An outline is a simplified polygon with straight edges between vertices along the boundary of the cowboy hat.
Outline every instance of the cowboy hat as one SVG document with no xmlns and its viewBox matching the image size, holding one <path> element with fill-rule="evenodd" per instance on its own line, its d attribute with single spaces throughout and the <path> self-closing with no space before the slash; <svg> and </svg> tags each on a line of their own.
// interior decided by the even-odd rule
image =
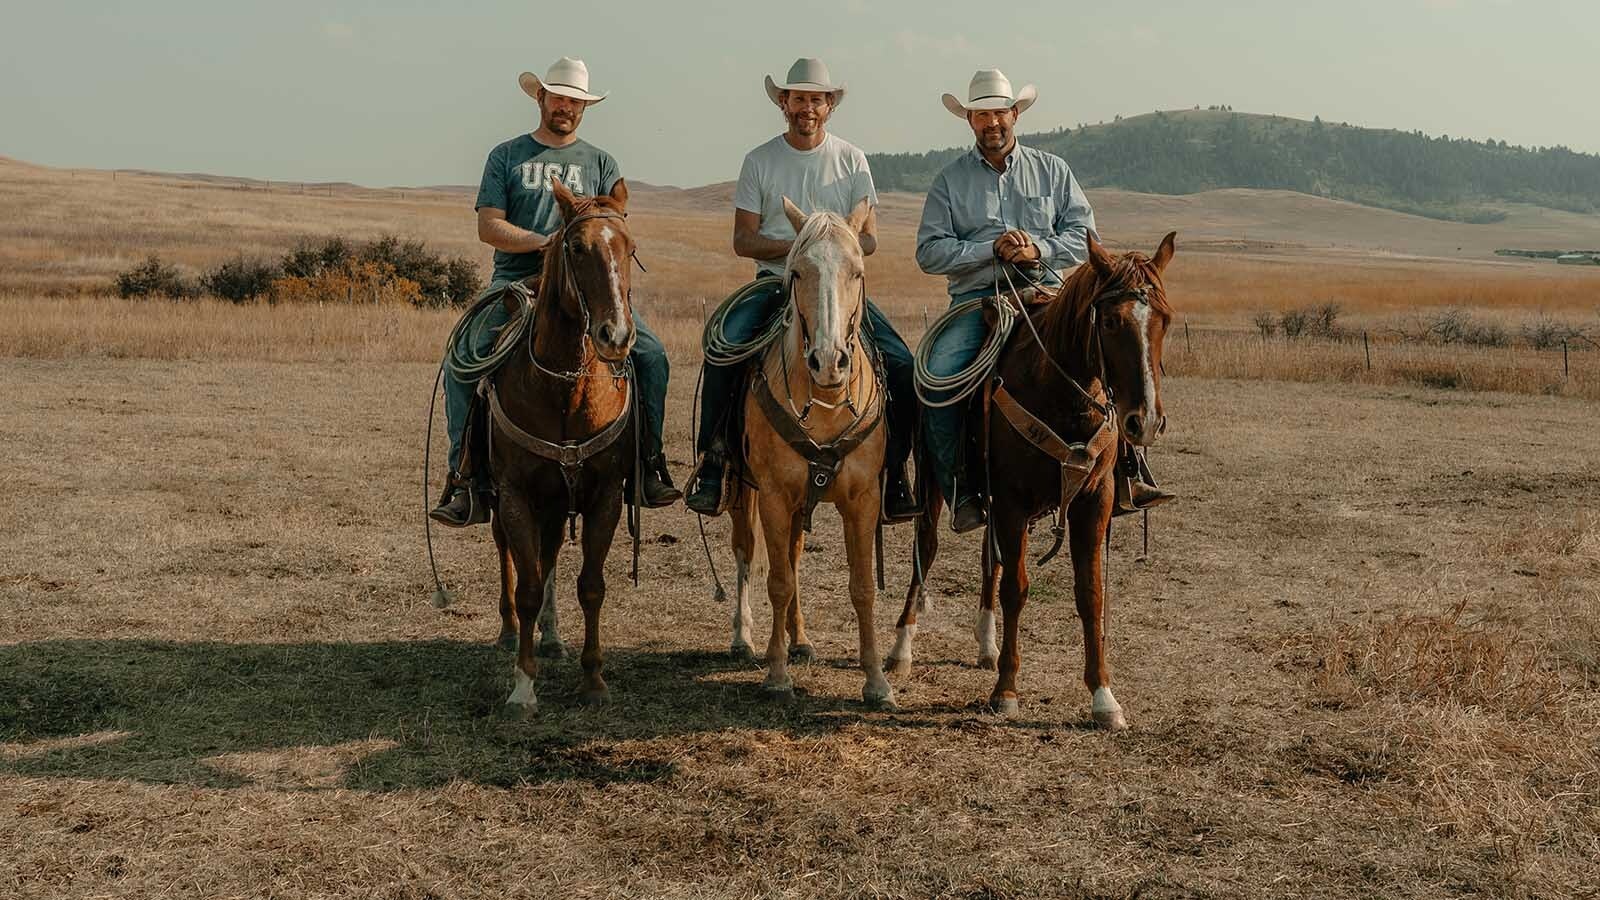
<svg viewBox="0 0 1600 900">
<path fill-rule="evenodd" d="M 542 80 L 530 72 L 522 72 L 519 77 L 519 84 L 526 94 L 537 99 L 537 91 L 542 88 L 548 92 L 585 101 L 590 105 L 603 101 L 609 92 L 597 95 L 589 92 L 588 69 L 582 60 L 564 56 L 552 64 Z"/>
<path fill-rule="evenodd" d="M 833 84 L 828 69 L 820 60 L 812 58 L 800 58 L 788 70 L 785 83 L 778 85 L 770 74 L 765 77 L 765 88 L 770 99 L 777 105 L 782 106 L 780 91 L 813 91 L 826 92 L 832 94 L 832 103 L 836 108 L 842 100 L 846 90 L 845 83 Z"/>
<path fill-rule="evenodd" d="M 989 110 L 1015 108 L 1019 114 L 1032 105 L 1038 97 L 1035 85 L 1028 84 L 1014 94 L 1009 79 L 997 68 L 979 69 L 973 76 L 969 85 L 968 101 L 964 104 L 950 93 L 943 94 L 941 98 L 944 106 L 955 116 L 965 119 L 969 110 Z"/>
</svg>

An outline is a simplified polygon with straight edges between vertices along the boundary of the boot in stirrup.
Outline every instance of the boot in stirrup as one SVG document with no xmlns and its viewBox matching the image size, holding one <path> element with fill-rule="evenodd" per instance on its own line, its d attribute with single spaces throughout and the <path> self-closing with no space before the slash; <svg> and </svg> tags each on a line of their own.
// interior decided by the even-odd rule
<svg viewBox="0 0 1600 900">
<path fill-rule="evenodd" d="M 725 490 L 724 485 L 728 467 L 725 457 L 717 450 L 713 449 L 705 452 L 689 482 L 690 490 L 684 501 L 690 510 L 706 516 L 719 516 L 723 510 Z"/>
<path fill-rule="evenodd" d="M 1123 444 L 1123 456 L 1119 463 L 1119 476 L 1117 480 L 1117 492 L 1114 516 L 1147 510 L 1177 498 L 1176 494 L 1158 487 L 1150 471 L 1143 452 L 1127 444 Z"/>
<path fill-rule="evenodd" d="M 439 504 L 429 512 L 430 518 L 443 525 L 459 528 L 487 522 L 490 516 L 489 505 L 475 488 L 471 480 L 452 472 L 448 477 Z"/>
<path fill-rule="evenodd" d="M 660 508 L 669 506 L 682 498 L 684 494 L 673 485 L 664 455 L 658 453 L 642 463 L 642 491 L 644 505 L 649 508 Z"/>
</svg>

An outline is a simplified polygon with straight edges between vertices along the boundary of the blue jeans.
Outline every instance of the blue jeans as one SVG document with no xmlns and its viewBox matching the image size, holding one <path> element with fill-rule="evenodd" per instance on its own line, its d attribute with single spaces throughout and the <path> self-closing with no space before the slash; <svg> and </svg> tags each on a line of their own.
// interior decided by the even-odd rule
<svg viewBox="0 0 1600 900">
<path fill-rule="evenodd" d="M 882 357 L 888 383 L 886 467 L 892 472 L 903 466 L 909 455 L 916 420 L 917 404 L 912 382 L 913 362 L 911 352 L 886 316 L 868 299 L 867 316 L 871 328 L 870 336 Z M 708 364 L 704 366 L 696 446 L 697 454 L 710 447 L 724 427 L 737 399 L 735 395 L 743 370 L 742 366 L 723 367 Z M 780 314 L 787 300 L 780 286 L 770 292 L 750 297 L 729 312 L 724 321 L 724 333 L 731 342 L 749 341 L 776 315 Z"/>
<path fill-rule="evenodd" d="M 964 401 L 947 407 L 924 409 L 923 434 L 937 482 L 947 502 L 953 505 L 957 500 L 955 478 L 962 456 L 962 438 L 968 403 Z M 933 375 L 951 375 L 971 364 L 981 348 L 988 331 L 981 309 L 974 309 L 956 320 L 941 334 L 929 353 L 928 368 Z M 991 288 L 953 296 L 951 306 L 995 293 Z M 974 493 L 970 488 L 964 488 L 962 494 Z M 931 399 L 941 399 L 937 394 Z"/>
<path fill-rule="evenodd" d="M 670 370 L 664 347 L 635 309 L 634 314 L 636 337 L 630 356 L 636 374 L 638 393 L 643 413 L 641 454 L 646 461 L 661 452 L 665 402 Z M 460 472 L 460 458 L 471 398 L 476 385 L 456 379 L 447 367 L 444 376 L 445 408 L 450 445 L 449 456 L 451 472 Z M 510 317 L 503 303 L 493 303 L 479 313 L 478 323 L 459 338 L 461 349 L 470 349 L 478 356 L 486 355 L 493 347 L 496 338 Z M 507 282 L 498 280 L 490 285 L 484 294 L 502 289 Z"/>
</svg>

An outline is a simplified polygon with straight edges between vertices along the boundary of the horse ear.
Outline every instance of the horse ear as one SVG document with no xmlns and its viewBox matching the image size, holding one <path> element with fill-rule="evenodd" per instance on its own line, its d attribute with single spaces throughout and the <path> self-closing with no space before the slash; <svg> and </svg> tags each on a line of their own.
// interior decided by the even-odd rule
<svg viewBox="0 0 1600 900">
<path fill-rule="evenodd" d="M 784 211 L 797 235 L 801 231 L 807 218 L 805 214 L 801 212 L 799 208 L 792 203 L 787 196 L 783 196 L 783 203 Z"/>
<path fill-rule="evenodd" d="M 1169 232 L 1162 241 L 1152 260 L 1152 264 L 1157 272 L 1162 272 L 1175 254 L 1175 244 L 1176 232 Z"/>
<path fill-rule="evenodd" d="M 548 181 L 548 185 L 555 197 L 563 220 L 568 221 L 575 217 L 577 199 L 568 187 L 558 178 L 552 178 Z"/>
<path fill-rule="evenodd" d="M 1088 261 L 1098 276 L 1102 279 L 1107 279 L 1111 277 L 1115 266 L 1113 258 L 1100 243 L 1093 232 L 1088 232 L 1087 239 Z"/>
<path fill-rule="evenodd" d="M 612 188 L 609 195 L 618 212 L 625 212 L 628 200 L 629 193 L 624 179 L 619 178 Z"/>
<path fill-rule="evenodd" d="M 847 218 L 847 223 L 853 234 L 859 235 L 870 214 L 871 206 L 869 198 L 863 197 L 852 210 Z"/>
</svg>

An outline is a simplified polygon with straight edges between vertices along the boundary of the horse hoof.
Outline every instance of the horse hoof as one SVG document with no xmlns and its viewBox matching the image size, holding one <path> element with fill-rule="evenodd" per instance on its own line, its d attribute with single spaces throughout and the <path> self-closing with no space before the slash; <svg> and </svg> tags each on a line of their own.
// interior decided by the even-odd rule
<svg viewBox="0 0 1600 900">
<path fill-rule="evenodd" d="M 1019 711 L 1019 703 L 1016 697 L 1012 696 L 992 697 L 989 704 L 992 712 L 997 715 L 1003 717 L 1015 716 Z"/>
<path fill-rule="evenodd" d="M 863 702 L 870 711 L 893 712 L 898 710 L 892 690 L 879 694 L 872 693 L 869 689 L 863 689 Z"/>
<path fill-rule="evenodd" d="M 514 632 L 502 632 L 492 645 L 501 650 L 508 651 L 516 651 L 518 643 L 518 635 Z"/>
<path fill-rule="evenodd" d="M 813 663 L 816 659 L 816 652 L 814 646 L 810 644 L 797 644 L 790 649 L 789 654 L 789 662 L 792 664 L 800 664 L 805 665 Z"/>
<path fill-rule="evenodd" d="M 583 704 L 590 707 L 597 707 L 606 704 L 609 698 L 609 694 L 606 688 L 586 690 L 581 693 L 580 699 Z"/>
<path fill-rule="evenodd" d="M 548 659 L 564 659 L 568 653 L 566 645 L 559 640 L 542 640 L 539 644 L 537 653 L 540 657 Z"/>
<path fill-rule="evenodd" d="M 751 647 L 747 644 L 735 644 L 730 647 L 729 655 L 735 661 L 741 663 L 756 663 L 756 657 Z"/>
<path fill-rule="evenodd" d="M 786 702 L 792 699 L 794 694 L 794 688 L 792 679 L 786 679 L 781 683 L 763 683 L 761 690 L 763 698 L 776 702 Z"/>
<path fill-rule="evenodd" d="M 977 667 L 982 670 L 988 670 L 992 671 L 997 669 L 997 658 L 992 656 L 980 656 L 977 662 Z"/>
<path fill-rule="evenodd" d="M 1093 711 L 1093 720 L 1097 726 L 1108 731 L 1115 732 L 1126 730 L 1128 727 L 1122 712 L 1120 709 Z"/>
<path fill-rule="evenodd" d="M 910 674 L 912 666 L 912 658 L 908 656 L 906 657 L 891 657 L 884 660 L 884 671 L 886 675 L 905 676 Z"/>
<path fill-rule="evenodd" d="M 510 699 L 501 707 L 501 714 L 504 719 L 526 721 L 536 716 L 538 704 L 536 700 L 525 702 Z"/>
</svg>

